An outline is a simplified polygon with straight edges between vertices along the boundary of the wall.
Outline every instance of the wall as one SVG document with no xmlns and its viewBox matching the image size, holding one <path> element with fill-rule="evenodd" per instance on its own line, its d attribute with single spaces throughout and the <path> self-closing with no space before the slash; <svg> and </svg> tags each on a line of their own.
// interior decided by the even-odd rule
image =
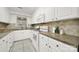
<svg viewBox="0 0 79 59">
<path fill-rule="evenodd" d="M 59 29 L 63 29 L 64 33 L 65 34 L 69 35 L 78 36 L 79 38 L 79 19 L 66 19 L 68 20 L 55 21 L 44 23 L 34 24 L 32 27 L 36 29 L 37 26 L 48 26 L 49 27 L 48 31 L 50 32 L 54 31 L 52 29 L 53 27 L 57 27 L 58 25 Z"/>
<path fill-rule="evenodd" d="M 79 19 L 75 19 L 73 20 L 68 20 L 62 21 L 54 22 L 49 26 L 50 30 L 51 31 L 52 31 L 52 27 L 54 27 L 59 26 L 59 28 L 62 28 L 64 32 L 64 34 L 72 35 L 77 36 L 79 37 Z"/>
</svg>

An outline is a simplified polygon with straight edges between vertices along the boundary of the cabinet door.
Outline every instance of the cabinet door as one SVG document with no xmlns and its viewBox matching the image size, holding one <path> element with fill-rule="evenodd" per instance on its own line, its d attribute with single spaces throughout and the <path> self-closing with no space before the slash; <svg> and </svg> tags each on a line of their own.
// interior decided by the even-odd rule
<svg viewBox="0 0 79 59">
<path fill-rule="evenodd" d="M 40 23 L 44 22 L 45 18 L 44 9 L 46 8 L 42 7 L 41 8 L 40 7 L 38 11 L 39 13 L 38 17 L 37 22 Z"/>
<path fill-rule="evenodd" d="M 66 19 L 73 18 L 76 16 L 76 8 L 70 7 L 57 7 L 55 10 L 55 14 L 56 20 L 62 20 Z"/>
<path fill-rule="evenodd" d="M 39 23 L 43 22 L 44 18 L 44 9 L 45 8 L 41 7 L 39 8 L 38 8 L 33 16 L 32 20 L 33 18 L 32 23 Z"/>
<path fill-rule="evenodd" d="M 37 19 L 39 14 L 38 9 L 37 9 L 32 18 L 32 24 L 37 23 Z"/>
<path fill-rule="evenodd" d="M 51 10 L 53 13 L 53 9 L 50 7 L 45 7 L 44 11 L 45 9 L 44 13 L 45 11 L 45 22 L 47 22 L 52 21 L 52 15 Z"/>
<path fill-rule="evenodd" d="M 7 41 L 3 39 L 2 42 L 2 44 L 1 47 L 2 45 L 1 52 L 8 52 L 8 47 L 6 42 Z"/>
<path fill-rule="evenodd" d="M 48 52 L 49 51 L 48 46 L 48 38 L 44 36 L 40 35 L 39 44 L 40 52 Z"/>
<path fill-rule="evenodd" d="M 51 20 L 54 21 L 55 21 L 55 12 L 56 14 L 55 9 L 57 7 L 52 7 L 51 10 Z"/>
<path fill-rule="evenodd" d="M 58 43 L 55 39 L 49 38 L 49 47 L 48 45 L 49 49 L 49 52 L 60 52 L 60 50 L 58 44 Z"/>
<path fill-rule="evenodd" d="M 31 35 L 33 35 L 32 40 L 32 42 L 38 52 L 38 34 L 40 34 L 36 31 L 32 31 L 33 34 Z"/>
<path fill-rule="evenodd" d="M 58 41 L 54 39 L 49 39 L 49 44 L 50 42 L 49 47 L 50 45 L 50 50 L 48 51 L 53 52 L 76 52 L 77 50 L 78 49 L 74 47 L 66 44 L 62 42 Z"/>
<path fill-rule="evenodd" d="M 33 24 L 37 23 L 36 19 L 38 18 L 34 16 L 33 16 L 32 20 L 32 24 Z"/>
<path fill-rule="evenodd" d="M 76 18 L 79 17 L 78 12 L 78 7 L 71 7 L 71 15 L 68 17 L 72 18 Z"/>
<path fill-rule="evenodd" d="M 77 52 L 77 48 L 66 44 L 61 42 L 58 42 L 60 52 Z"/>
<path fill-rule="evenodd" d="M 71 11 L 69 10 L 69 8 L 66 7 L 57 7 L 57 14 L 56 17 L 57 17 L 57 20 L 60 20 L 69 15 L 69 13 L 71 13 Z M 70 11 L 70 12 L 69 11 Z"/>
</svg>

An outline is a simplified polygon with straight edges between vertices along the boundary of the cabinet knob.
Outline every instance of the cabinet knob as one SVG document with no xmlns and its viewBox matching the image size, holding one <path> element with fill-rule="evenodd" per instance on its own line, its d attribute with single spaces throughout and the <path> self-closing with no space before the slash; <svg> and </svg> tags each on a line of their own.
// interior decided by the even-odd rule
<svg viewBox="0 0 79 59">
<path fill-rule="evenodd" d="M 59 47 L 59 45 L 56 45 L 56 47 Z"/>
<path fill-rule="evenodd" d="M 58 19 L 57 17 L 56 19 Z"/>
<path fill-rule="evenodd" d="M 46 45 L 47 47 L 47 44 Z"/>
<path fill-rule="evenodd" d="M 48 47 L 51 48 L 51 46 Z"/>
</svg>

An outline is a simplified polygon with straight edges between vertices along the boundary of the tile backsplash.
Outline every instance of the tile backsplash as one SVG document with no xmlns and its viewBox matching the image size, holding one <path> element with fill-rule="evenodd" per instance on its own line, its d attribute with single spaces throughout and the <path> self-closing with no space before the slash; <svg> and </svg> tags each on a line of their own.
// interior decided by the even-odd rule
<svg viewBox="0 0 79 59">
<path fill-rule="evenodd" d="M 62 27 L 64 34 L 65 34 L 77 36 L 79 37 L 79 19 L 76 19 L 72 20 L 68 20 L 62 21 L 52 22 L 50 26 L 49 25 L 49 30 L 52 31 L 52 27 L 57 27 L 57 26 L 61 29 Z"/>
</svg>

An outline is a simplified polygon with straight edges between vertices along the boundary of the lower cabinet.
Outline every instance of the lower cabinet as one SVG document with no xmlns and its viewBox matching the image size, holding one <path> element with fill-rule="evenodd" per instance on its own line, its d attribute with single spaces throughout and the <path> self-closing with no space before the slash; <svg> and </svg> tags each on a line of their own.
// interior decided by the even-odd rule
<svg viewBox="0 0 79 59">
<path fill-rule="evenodd" d="M 40 52 L 48 52 L 49 51 L 48 44 L 48 38 L 42 35 L 40 35 L 39 40 L 39 46 Z"/>
<path fill-rule="evenodd" d="M 40 52 L 77 52 L 77 48 L 74 47 L 66 44 L 62 42 L 56 40 L 48 37 L 41 34 L 40 33 L 39 42 L 39 46 Z"/>
<path fill-rule="evenodd" d="M 39 51 L 38 44 L 38 37 L 39 39 L 38 35 L 39 37 L 39 32 L 37 31 L 32 30 L 31 33 L 32 33 L 31 36 L 32 34 L 31 40 L 32 38 L 32 42 L 34 46 L 36 49 L 36 51 Z"/>
</svg>

